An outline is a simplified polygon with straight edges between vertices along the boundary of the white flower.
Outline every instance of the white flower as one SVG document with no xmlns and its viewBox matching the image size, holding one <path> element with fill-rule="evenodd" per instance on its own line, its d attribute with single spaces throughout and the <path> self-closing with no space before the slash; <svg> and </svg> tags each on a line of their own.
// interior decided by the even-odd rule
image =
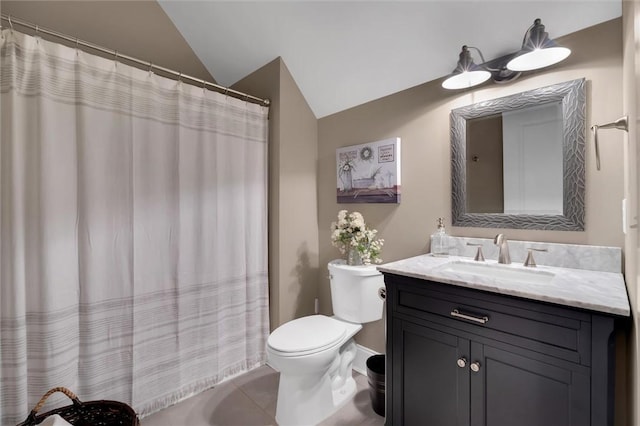
<svg viewBox="0 0 640 426">
<path fill-rule="evenodd" d="M 367 228 L 362 214 L 358 212 L 354 212 L 350 213 L 345 210 L 341 210 L 338 214 L 338 221 L 331 224 L 331 239 L 332 245 L 338 248 L 343 255 L 352 249 L 357 250 L 364 264 L 377 263 L 383 262 L 379 257 L 383 243 L 383 239 L 376 239 L 377 230 Z"/>
</svg>

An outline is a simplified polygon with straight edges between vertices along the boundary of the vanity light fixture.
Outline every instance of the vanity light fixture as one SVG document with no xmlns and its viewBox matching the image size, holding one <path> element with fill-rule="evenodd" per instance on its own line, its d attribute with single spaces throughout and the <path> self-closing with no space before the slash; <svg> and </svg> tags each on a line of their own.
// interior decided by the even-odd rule
<svg viewBox="0 0 640 426">
<path fill-rule="evenodd" d="M 484 58 L 480 50 L 475 47 L 463 46 L 459 58 L 458 64 L 450 76 L 442 82 L 442 87 L 446 89 L 460 89 L 472 87 L 480 84 L 491 78 L 497 83 L 504 83 L 515 79 L 524 71 L 530 71 L 546 67 L 557 63 L 568 57 L 572 51 L 568 48 L 557 46 L 554 40 L 550 39 L 539 17 L 534 22 L 532 26 L 528 28 L 523 39 L 522 46 L 519 51 L 488 63 Z M 474 64 L 469 48 L 477 51 L 482 61 L 481 65 Z"/>
<path fill-rule="evenodd" d="M 545 27 L 538 18 L 525 34 L 520 52 L 512 59 L 506 65 L 509 70 L 518 71 L 529 71 L 549 66 L 557 63 L 567 58 L 571 52 L 568 48 L 557 46 L 554 40 L 550 39 L 547 32 L 545 32 Z"/>
<path fill-rule="evenodd" d="M 469 47 L 465 45 L 462 48 L 457 66 L 450 77 L 443 82 L 442 85 L 445 89 L 458 89 L 471 87 L 483 83 L 491 77 L 491 73 L 490 72 L 474 63 L 468 48 L 475 49 L 480 55 L 484 63 L 484 59 L 480 50 L 474 47 Z"/>
</svg>

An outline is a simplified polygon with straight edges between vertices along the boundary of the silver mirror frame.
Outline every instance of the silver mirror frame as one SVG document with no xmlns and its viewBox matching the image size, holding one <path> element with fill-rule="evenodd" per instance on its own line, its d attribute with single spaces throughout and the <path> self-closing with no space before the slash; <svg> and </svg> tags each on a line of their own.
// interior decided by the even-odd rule
<svg viewBox="0 0 640 426">
<path fill-rule="evenodd" d="M 585 79 L 583 78 L 536 89 L 451 110 L 450 121 L 452 176 L 452 226 L 496 228 L 547 230 L 584 231 L 585 203 L 585 126 L 586 106 Z M 563 127 L 563 215 L 544 215 L 485 213 L 467 213 L 466 208 L 467 203 L 466 184 L 466 134 L 467 120 L 548 102 L 562 101 Z"/>
</svg>

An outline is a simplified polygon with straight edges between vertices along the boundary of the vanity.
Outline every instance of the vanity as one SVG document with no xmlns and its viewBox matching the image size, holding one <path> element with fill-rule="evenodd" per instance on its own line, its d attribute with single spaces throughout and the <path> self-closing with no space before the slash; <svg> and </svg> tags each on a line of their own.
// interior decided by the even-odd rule
<svg viewBox="0 0 640 426">
<path fill-rule="evenodd" d="M 614 426 L 616 333 L 628 324 L 630 309 L 622 271 L 622 252 L 621 248 L 520 241 L 508 242 L 501 233 L 493 240 L 450 236 L 449 257 L 422 255 L 378 266 L 385 278 L 387 307 L 386 328 L 386 425 L 414 426 Z M 585 150 L 586 80 L 577 79 L 451 110 L 451 224 L 456 227 L 572 231 L 585 231 Z M 487 260 L 473 250 L 480 245 Z"/>
<path fill-rule="evenodd" d="M 499 265 L 495 261 L 475 262 L 471 257 L 423 255 L 379 266 L 385 277 L 387 304 L 386 425 L 489 426 L 613 426 L 614 390 L 615 332 L 630 315 L 625 285 L 621 273 L 548 266 L 527 269 L 520 264 Z"/>
</svg>

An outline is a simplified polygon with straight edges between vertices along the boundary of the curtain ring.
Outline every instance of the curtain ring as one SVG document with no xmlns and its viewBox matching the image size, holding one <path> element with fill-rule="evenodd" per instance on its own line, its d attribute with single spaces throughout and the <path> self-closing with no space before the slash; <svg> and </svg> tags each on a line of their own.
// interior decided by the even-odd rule
<svg viewBox="0 0 640 426">
<path fill-rule="evenodd" d="M 153 74 L 153 63 L 151 62 L 149 62 L 149 67 L 148 69 L 149 75 Z"/>
<path fill-rule="evenodd" d="M 78 56 L 79 54 L 79 39 L 80 38 L 76 37 L 75 42 L 76 55 Z"/>
<path fill-rule="evenodd" d="M 10 27 L 12 35 L 14 29 L 11 17 L 11 15 L 9 15 L 8 20 Z"/>
<path fill-rule="evenodd" d="M 181 83 L 182 83 L 182 72 L 180 72 L 178 78 L 178 82 Z"/>
<path fill-rule="evenodd" d="M 36 43 L 39 44 L 39 27 L 36 23 L 35 28 L 35 35 Z"/>
<path fill-rule="evenodd" d="M 117 69 L 118 59 L 118 51 L 116 50 L 114 50 L 114 60 L 115 66 Z"/>
</svg>

